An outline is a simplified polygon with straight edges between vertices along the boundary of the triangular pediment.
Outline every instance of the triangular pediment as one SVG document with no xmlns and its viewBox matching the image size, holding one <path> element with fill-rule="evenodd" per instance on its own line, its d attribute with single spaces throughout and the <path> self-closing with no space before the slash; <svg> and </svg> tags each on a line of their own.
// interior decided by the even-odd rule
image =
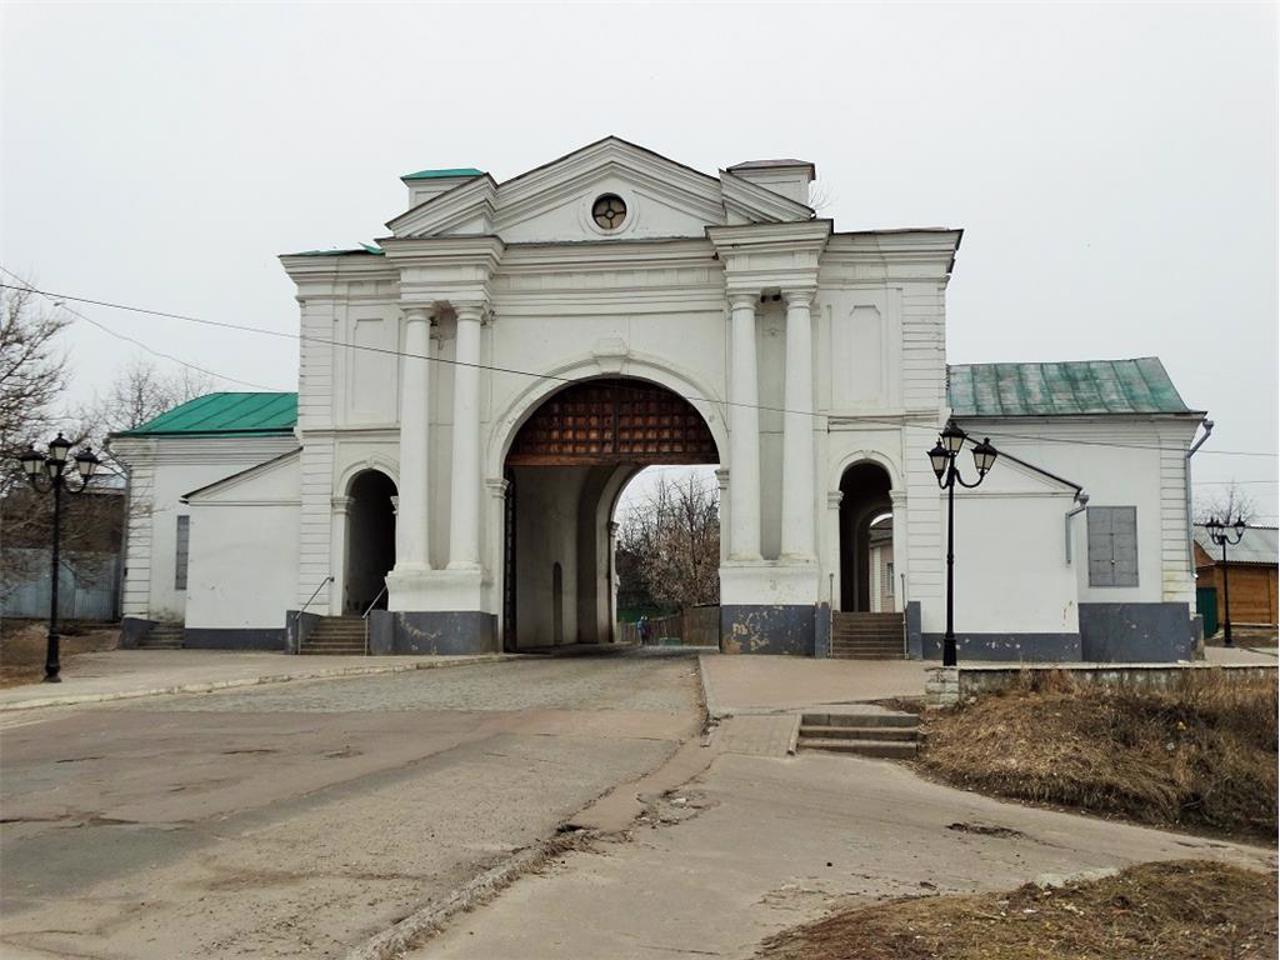
<svg viewBox="0 0 1280 960">
<path fill-rule="evenodd" d="M 209 503 L 292 503 L 297 501 L 301 450 L 299 448 L 223 478 L 184 495 L 181 501 L 194 504 Z"/>
<path fill-rule="evenodd" d="M 397 238 L 492 234 L 509 243 L 568 242 L 703 237 L 706 227 L 729 224 L 791 222 L 811 219 L 814 211 L 802 204 L 722 170 L 720 177 L 707 175 L 617 137 L 608 137 L 501 184 L 483 175 L 416 206 L 387 224 Z M 606 194 L 620 199 L 626 211 L 614 227 L 600 227 L 592 213 L 597 200 Z"/>
</svg>

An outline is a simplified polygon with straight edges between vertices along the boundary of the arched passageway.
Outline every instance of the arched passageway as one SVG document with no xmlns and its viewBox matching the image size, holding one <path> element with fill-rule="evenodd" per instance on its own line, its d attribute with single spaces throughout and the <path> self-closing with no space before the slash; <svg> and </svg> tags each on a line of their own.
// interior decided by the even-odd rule
<svg viewBox="0 0 1280 960">
<path fill-rule="evenodd" d="M 568 643 L 604 643 L 613 639 L 616 599 L 614 508 L 626 483 L 647 465 L 718 464 L 719 455 L 710 430 L 699 412 L 686 400 L 665 387 L 644 380 L 616 377 L 579 381 L 544 399 L 518 430 L 505 460 L 507 482 L 503 569 L 503 620 L 504 650 Z"/>
<path fill-rule="evenodd" d="M 349 493 L 346 569 L 344 584 L 343 612 L 347 614 L 363 614 L 376 599 L 379 608 L 386 607 L 385 576 L 395 565 L 395 509 L 396 485 L 387 475 L 376 470 L 365 470 L 351 481 Z"/>
<path fill-rule="evenodd" d="M 892 612 L 897 609 L 895 575 L 893 571 L 893 525 L 890 477 L 882 466 L 870 462 L 861 462 L 848 467 L 840 479 L 840 610 L 846 612 Z"/>
</svg>

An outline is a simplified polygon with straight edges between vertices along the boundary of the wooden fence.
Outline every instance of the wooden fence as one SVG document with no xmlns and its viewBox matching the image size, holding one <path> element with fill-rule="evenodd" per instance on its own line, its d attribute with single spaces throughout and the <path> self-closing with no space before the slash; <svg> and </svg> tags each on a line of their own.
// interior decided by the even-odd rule
<svg viewBox="0 0 1280 960">
<path fill-rule="evenodd" d="M 650 618 L 648 622 L 648 645 L 678 645 L 719 647 L 720 607 L 712 605 L 685 609 L 679 613 L 664 617 Z M 638 623 L 618 623 L 620 642 L 641 644 Z"/>
</svg>

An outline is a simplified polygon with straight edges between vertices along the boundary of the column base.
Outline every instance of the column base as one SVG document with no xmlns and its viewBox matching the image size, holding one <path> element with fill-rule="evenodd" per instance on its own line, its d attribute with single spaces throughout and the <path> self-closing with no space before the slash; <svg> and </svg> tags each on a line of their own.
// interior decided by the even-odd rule
<svg viewBox="0 0 1280 960">
<path fill-rule="evenodd" d="M 448 611 L 394 611 L 376 610 L 370 614 L 370 654 L 375 655 L 464 655 L 501 652 L 497 634 L 497 616 L 478 610 Z"/>
<path fill-rule="evenodd" d="M 825 636 L 825 630 L 819 630 L 819 617 L 826 617 L 825 608 L 819 605 L 819 570 L 815 563 L 743 562 L 725 562 L 720 567 L 721 597 L 721 651 L 726 654 L 747 653 L 781 655 L 816 656 L 819 636 Z"/>
<path fill-rule="evenodd" d="M 468 569 L 394 569 L 386 577 L 388 589 L 388 610 L 393 612 L 410 611 L 448 611 L 483 610 L 482 593 L 483 571 L 477 567 Z"/>
<path fill-rule="evenodd" d="M 783 605 L 796 604 L 813 605 L 819 601 L 819 572 L 816 563 L 762 561 L 726 561 L 721 564 L 719 570 L 722 605 L 744 604 L 749 605 Z"/>
</svg>

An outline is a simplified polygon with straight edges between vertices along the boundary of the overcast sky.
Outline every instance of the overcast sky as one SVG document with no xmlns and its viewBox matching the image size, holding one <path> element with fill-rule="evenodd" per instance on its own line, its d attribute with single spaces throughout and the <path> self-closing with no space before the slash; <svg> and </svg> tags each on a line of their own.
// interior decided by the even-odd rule
<svg viewBox="0 0 1280 960">
<path fill-rule="evenodd" d="M 56 291 L 290 331 L 297 328 L 297 306 L 277 254 L 377 238 L 406 203 L 400 174 L 426 167 L 478 166 L 502 181 L 612 132 L 709 173 L 742 160 L 789 156 L 813 160 L 837 230 L 939 225 L 966 229 L 948 296 L 950 362 L 1086 359 L 1160 355 L 1188 404 L 1209 410 L 1218 427 L 1195 463 L 1197 481 L 1247 480 L 1265 515 L 1277 514 L 1277 23 L 1274 5 L 631 6 L 472 5 L 93 6 L 7 4 L 0 9 L 0 263 Z M 296 387 L 296 347 L 291 343 L 85 307 L 98 322 L 231 377 L 279 390 Z M 81 323 L 71 337 L 77 399 L 102 388 L 137 349 Z M 1224 450 L 1268 452 L 1272 457 L 1226 456 Z"/>
</svg>

